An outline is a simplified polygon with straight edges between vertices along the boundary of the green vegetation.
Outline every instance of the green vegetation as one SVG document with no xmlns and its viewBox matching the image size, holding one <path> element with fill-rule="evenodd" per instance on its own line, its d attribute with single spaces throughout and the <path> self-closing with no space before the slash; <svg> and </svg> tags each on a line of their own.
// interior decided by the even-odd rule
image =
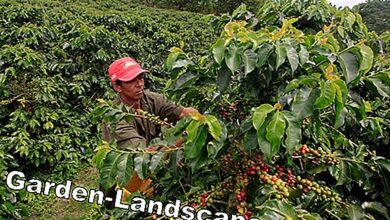
<svg viewBox="0 0 390 220">
<path fill-rule="evenodd" d="M 390 71 L 387 58 L 382 55 L 375 45 L 379 39 L 373 35 L 369 35 L 360 15 L 348 9 L 338 10 L 328 5 L 326 1 L 271 1 L 263 5 L 256 17 L 244 7 L 240 7 L 230 15 L 215 17 L 211 20 L 221 34 L 205 56 L 192 56 L 180 48 L 173 48 L 165 64 L 171 74 L 165 89 L 171 98 L 187 105 L 193 104 L 208 115 L 197 115 L 181 120 L 176 126 L 165 131 L 165 140 L 152 143 L 171 147 L 179 137 L 184 138 L 184 146 L 150 152 L 138 147 L 128 152 L 118 151 L 112 143 L 102 144 L 94 158 L 98 168 L 103 186 L 107 188 L 113 185 L 123 186 L 131 176 L 126 176 L 133 168 L 141 178 L 152 178 L 158 187 L 153 198 L 165 202 L 181 199 L 183 205 L 191 205 L 193 212 L 202 208 L 234 214 L 239 213 L 247 218 L 275 219 L 388 219 L 390 202 L 389 167 L 389 151 L 385 146 L 389 145 L 390 111 Z M 94 111 L 95 116 L 114 124 L 132 115 L 112 107 L 108 101 Z M 121 211 L 123 218 L 136 218 L 137 213 L 117 210 L 116 217 Z"/>
<path fill-rule="evenodd" d="M 30 219 L 77 219 L 90 218 L 96 214 L 96 209 L 97 205 L 95 205 L 85 202 L 81 203 L 73 200 L 74 199 L 62 199 L 56 198 L 53 192 L 50 195 L 46 196 L 31 194 L 29 194 L 28 199 L 29 209 L 30 215 Z M 85 165 L 81 167 L 75 168 L 74 178 L 71 179 L 72 184 L 76 186 L 81 186 L 87 189 L 99 189 L 98 180 L 98 174 L 96 171 L 95 167 Z M 55 178 L 55 176 L 60 174 L 51 174 L 53 175 L 38 177 L 42 180 L 51 179 Z M 59 176 L 60 181 L 65 178 L 63 176 Z M 63 184 L 65 182 L 58 182 Z"/>
<path fill-rule="evenodd" d="M 259 6 L 261 6 L 264 0 L 147 0 L 149 1 L 136 0 L 136 2 L 150 6 L 162 8 L 181 10 L 196 12 L 206 14 L 210 14 L 231 13 L 235 9 L 242 4 L 246 5 L 253 10 L 257 10 Z"/>
<path fill-rule="evenodd" d="M 388 54 L 390 50 L 390 31 L 387 31 L 383 33 L 380 36 L 380 37 L 383 41 L 384 45 L 383 49 L 383 53 L 387 53 Z"/>
<path fill-rule="evenodd" d="M 27 210 L 19 211 L 9 201 L 10 196 L 26 201 L 24 195 L 17 196 L 5 188 L 3 181 L 8 171 L 16 169 L 24 172 L 31 177 L 41 172 L 48 173 L 62 171 L 67 174 L 74 168 L 74 164 L 83 163 L 93 155 L 93 150 L 98 144 L 100 137 L 97 124 L 92 123 L 88 115 L 96 104 L 95 99 L 101 97 L 112 98 L 113 94 L 111 90 L 106 72 L 108 65 L 118 57 L 131 56 L 142 61 L 144 67 L 151 70 L 149 77 L 149 88 L 154 89 L 161 87 L 162 78 L 167 73 L 162 70 L 163 62 L 169 53 L 168 49 L 181 43 L 193 52 L 203 54 L 216 38 L 214 32 L 199 14 L 161 10 L 119 1 L 38 1 L 0 1 L 0 97 L 0 170 L 1 174 L 0 215 L 8 215 L 16 218 L 20 215 L 26 215 Z"/>
<path fill-rule="evenodd" d="M 360 15 L 348 9 L 339 10 L 331 6 L 324 0 L 296 0 L 264 1 L 261 7 L 250 10 L 242 5 L 231 13 L 208 17 L 210 25 L 201 14 L 152 8 L 122 0 L 45 1 L 41 0 L 0 1 L 0 82 L 0 219 L 20 219 L 28 217 L 42 219 L 104 219 L 109 217 L 117 219 L 152 219 L 156 217 L 120 209 L 106 210 L 100 206 L 55 199 L 52 194 L 47 197 L 8 190 L 4 180 L 8 172 L 15 170 L 23 171 L 28 177 L 62 183 L 66 180 L 72 180 L 74 184 L 96 189 L 99 181 L 105 189 L 114 185 L 122 187 L 129 181 L 133 168 L 141 178 L 151 178 L 155 187 L 153 199 L 165 203 L 179 199 L 195 211 L 205 207 L 214 213 L 218 211 L 263 219 L 389 219 L 390 195 L 390 152 L 388 148 L 390 140 L 390 80 L 389 33 L 369 33 Z M 142 117 L 165 124 L 151 115 L 135 116 L 113 106 L 110 101 L 114 98 L 106 72 L 108 65 L 114 60 L 125 55 L 134 57 L 153 73 L 148 76 L 149 88 L 161 91 L 178 103 L 195 107 L 204 113 L 183 119 L 174 126 L 163 129 L 164 140 L 154 139 L 151 144 L 166 146 L 157 151 L 135 148 L 131 151 L 119 151 L 113 143 L 101 142 L 99 126 L 102 121 L 114 124 L 121 120 Z M 212 7 L 204 6 L 212 11 L 222 8 L 219 1 L 187 1 L 188 4 L 216 3 Z M 178 138 L 184 138 L 184 146 L 173 146 Z M 174 1 L 179 10 L 191 8 Z M 229 12 L 234 2 L 228 1 L 225 6 Z M 155 6 L 167 1 L 147 1 Z M 92 158 L 97 170 L 89 167 Z"/>
</svg>

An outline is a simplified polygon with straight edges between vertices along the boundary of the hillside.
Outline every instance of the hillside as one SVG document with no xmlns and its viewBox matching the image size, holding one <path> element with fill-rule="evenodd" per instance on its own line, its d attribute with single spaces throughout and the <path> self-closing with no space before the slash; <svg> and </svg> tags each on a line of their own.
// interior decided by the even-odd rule
<svg viewBox="0 0 390 220">
<path fill-rule="evenodd" d="M 390 31 L 390 1 L 376 0 L 378 1 L 368 1 L 367 3 L 363 3 L 358 5 L 358 10 L 370 31 L 375 31 L 378 33 L 382 33 L 386 31 Z"/>
<path fill-rule="evenodd" d="M 390 141 L 390 58 L 387 52 L 390 33 L 369 32 L 360 14 L 348 8 L 335 8 L 325 0 L 266 0 L 261 8 L 247 8 L 244 4 L 227 14 L 206 16 L 202 14 L 146 6 L 159 0 L 148 0 L 145 6 L 129 0 L 0 0 L 0 145 L 0 219 L 144 219 L 148 220 L 179 219 L 243 219 L 248 220 L 271 219 L 359 219 L 389 219 L 390 197 L 390 152 L 387 147 Z M 152 73 L 145 75 L 146 87 L 163 95 L 170 101 L 189 108 L 179 112 L 180 107 L 169 105 L 157 98 L 143 104 L 143 78 L 114 85 L 122 100 L 132 100 L 121 106 L 114 102 L 117 97 L 107 76 L 107 69 L 112 60 L 131 55 Z M 101 141 L 102 122 L 114 137 L 107 141 Z M 129 143 L 134 139 L 149 138 L 148 131 L 155 137 L 147 143 Z M 196 4 L 224 2 L 217 0 L 187 1 Z M 116 199 L 100 190 L 116 189 Z M 102 203 L 112 200 L 116 208 L 108 209 Z M 175 9 L 181 9 L 182 0 L 163 1 L 177 4 Z M 124 69 L 133 66 L 134 62 L 125 62 Z M 136 130 L 131 123 L 139 119 Z"/>
<path fill-rule="evenodd" d="M 163 77 L 167 74 L 163 67 L 170 48 L 182 46 L 187 52 L 200 54 L 204 53 L 216 38 L 214 31 L 204 20 L 201 14 L 158 9 L 119 0 L 109 1 L 48 1 L 44 0 L 20 1 L 4 1 L 0 2 L 0 87 L 0 170 L 1 175 L 0 192 L 0 205 L 0 216 L 11 216 L 26 215 L 26 210 L 17 209 L 19 201 L 26 202 L 25 194 L 12 192 L 4 186 L 5 174 L 14 169 L 25 171 L 28 176 L 44 176 L 48 174 L 62 173 L 63 178 L 56 181 L 63 181 L 81 163 L 89 161 L 100 138 L 99 123 L 92 122 L 89 113 L 96 105 L 96 98 L 112 99 L 113 95 L 106 72 L 109 64 L 118 57 L 131 56 L 139 60 L 145 68 L 151 69 L 152 74 L 147 75 L 149 88 L 155 90 L 160 88 L 164 81 Z M 16 204 L 7 202 L 9 197 L 18 198 Z"/>
</svg>

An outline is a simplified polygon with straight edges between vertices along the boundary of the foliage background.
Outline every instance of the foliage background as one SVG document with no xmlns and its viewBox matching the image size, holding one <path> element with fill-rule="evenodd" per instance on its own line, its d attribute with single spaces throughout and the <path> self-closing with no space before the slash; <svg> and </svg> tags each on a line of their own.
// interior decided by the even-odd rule
<svg viewBox="0 0 390 220">
<path fill-rule="evenodd" d="M 283 18 L 301 16 L 294 26 L 308 35 L 313 35 L 322 30 L 324 24 L 328 25 L 342 18 L 332 15 L 337 12 L 326 7 L 301 5 L 302 7 L 281 4 L 267 5 L 254 17 L 252 13 L 238 11 L 234 14 L 211 17 L 214 28 L 203 20 L 203 15 L 190 13 L 157 9 L 123 1 L 38 1 L 2 1 L 0 5 L 2 13 L 0 19 L 0 153 L 0 170 L 2 181 L 11 169 L 24 171 L 29 177 L 36 176 L 46 179 L 50 177 L 59 182 L 71 177 L 79 163 L 88 163 L 99 140 L 98 125 L 88 115 L 96 105 L 94 99 L 102 97 L 108 99 L 113 98 L 105 72 L 110 62 L 118 57 L 129 55 L 141 60 L 144 66 L 152 71 L 149 81 L 151 89 L 159 89 L 166 85 L 165 92 L 178 102 L 196 106 L 203 111 L 217 113 L 222 108 L 237 103 L 238 112 L 228 112 L 230 118 L 224 118 L 222 112 L 218 117 L 234 131 L 237 119 L 242 122 L 251 112 L 250 107 L 257 107 L 263 103 L 275 103 L 281 95 L 276 84 L 260 90 L 250 83 L 255 81 L 241 76 L 246 67 L 240 62 L 228 87 L 218 80 L 218 71 L 230 72 L 233 66 L 214 62 L 212 48 L 207 51 L 218 39 L 228 39 L 223 26 L 232 20 L 245 20 L 248 25 L 234 27 L 246 33 L 250 28 L 256 31 L 268 26 L 272 32 L 283 26 Z M 345 19 L 344 27 L 351 39 L 341 39 L 343 47 L 356 45 L 362 38 L 375 52 L 375 63 L 372 73 L 388 70 L 389 33 L 384 33 L 380 36 L 388 50 L 381 52 L 381 46 L 375 33 L 367 35 L 357 16 L 354 21 L 349 12 L 345 11 L 350 17 Z M 362 141 L 371 145 L 380 156 L 389 157 L 389 151 L 382 146 L 388 146 L 388 112 L 378 115 L 354 106 L 358 117 L 380 118 L 385 121 L 367 121 L 365 136 Z M 10 192 L 1 181 L 0 188 L 0 214 L 3 218 L 27 216 L 30 204 L 24 205 L 30 198 L 23 192 Z M 220 12 L 222 1 L 187 2 L 174 5 L 178 8 L 202 12 Z M 375 108 L 388 110 L 388 98 L 383 102 L 374 99 L 384 94 L 376 93 L 363 98 Z M 290 60 L 286 57 L 280 67 L 279 72 L 273 69 L 277 62 L 269 61 L 267 71 L 289 73 L 291 66 Z M 362 189 L 348 181 L 362 176 L 348 177 L 346 188 L 339 187 L 335 190 L 347 194 L 353 189 Z M 195 195 L 203 190 L 207 191 L 214 180 L 211 178 L 199 183 L 200 187 Z M 186 71 L 198 74 L 199 78 L 178 78 Z M 246 42 L 231 38 L 239 48 L 247 48 Z M 148 2 L 156 6 L 174 7 L 163 1 Z M 228 2 L 226 8 L 231 12 L 238 2 Z M 211 171 L 203 170 L 196 178 L 201 179 Z M 355 87 L 359 95 L 366 91 L 364 87 Z M 177 187 L 167 178 L 166 187 Z M 239 54 L 230 53 L 234 59 L 242 56 L 243 49 Z M 199 83 L 195 90 L 189 90 L 191 83 Z M 175 195 L 173 190 L 160 200 L 169 199 L 169 195 Z M 327 54 L 319 52 L 317 59 L 321 60 Z M 181 46 L 168 55 L 169 48 Z M 385 134 L 383 138 L 371 139 L 381 133 Z M 222 94 L 213 100 L 218 88 Z M 356 131 L 354 138 L 360 138 L 360 131 Z M 363 204 L 362 198 L 357 198 L 357 204 Z M 379 202 L 387 202 L 379 195 Z M 184 177 L 190 172 L 188 167 L 188 173 L 180 173 Z M 337 64 L 341 73 L 342 65 Z M 253 92 L 246 93 L 250 87 Z M 184 64 L 179 60 L 188 60 Z M 247 2 L 252 5 L 258 2 Z M 321 67 L 318 71 L 326 70 Z M 213 82 L 208 84 L 203 81 Z"/>
<path fill-rule="evenodd" d="M 224 1 L 220 0 L 148 0 L 146 1 L 136 1 L 136 2 L 150 6 L 155 7 L 172 9 L 189 11 L 206 14 L 213 13 L 217 14 L 231 12 L 235 9 L 242 4 L 246 4 L 249 8 L 255 10 L 264 3 L 264 0 L 237 0 L 239 1 L 228 0 Z"/>
<path fill-rule="evenodd" d="M 131 56 L 141 61 L 144 67 L 150 69 L 152 74 L 148 76 L 149 88 L 153 90 L 161 87 L 162 83 L 161 78 L 167 73 L 162 69 L 163 63 L 169 53 L 168 49 L 181 42 L 195 53 L 201 53 L 209 47 L 215 38 L 214 32 L 199 14 L 180 12 L 151 8 L 122 1 L 41 1 L 1 1 L 0 30 L 0 141 L 1 173 L 0 216 L 12 216 L 16 218 L 27 214 L 27 209 L 19 210 L 15 208 L 15 201 L 28 199 L 22 194 L 17 196 L 5 188 L 5 176 L 12 168 L 22 171 L 30 178 L 36 175 L 47 178 L 44 174 L 63 173 L 58 182 L 70 177 L 76 167 L 89 161 L 100 138 L 98 126 L 90 120 L 88 114 L 96 104 L 95 99 L 99 97 L 112 98 L 113 94 L 105 72 L 109 64 L 118 57 Z"/>
<path fill-rule="evenodd" d="M 221 34 L 205 56 L 194 56 L 186 53 L 184 48 L 173 48 L 165 64 L 170 73 L 165 89 L 171 98 L 187 105 L 196 105 L 201 111 L 213 114 L 217 117 L 196 115 L 188 121 L 181 121 L 167 136 L 166 145 L 186 131 L 184 148 L 169 149 L 169 154 L 163 151 L 151 152 L 135 149 L 131 152 L 122 152 L 109 145 L 102 145 L 94 157 L 106 188 L 116 184 L 123 186 L 127 179 L 122 170 L 134 168 L 139 176 L 152 178 L 163 186 L 156 196 L 161 201 L 171 201 L 178 197 L 195 205 L 244 215 L 248 218 L 253 215 L 261 219 L 306 219 L 338 218 L 361 219 L 388 218 L 389 193 L 388 176 L 388 149 L 383 147 L 389 145 L 389 71 L 388 58 L 383 51 L 382 40 L 374 33 L 369 33 L 360 15 L 348 9 L 337 10 L 324 1 L 269 1 L 264 4 L 255 16 L 242 5 L 231 14 L 212 17 L 210 21 Z M 114 123 L 124 117 L 126 113 L 111 109 L 105 102 L 102 109 L 96 110 L 96 114 L 108 115 L 106 119 Z M 170 157 L 161 167 L 161 158 Z M 122 213 L 127 217 L 135 215 L 131 213 Z M 184 163 L 180 167 L 176 161 Z"/>
</svg>

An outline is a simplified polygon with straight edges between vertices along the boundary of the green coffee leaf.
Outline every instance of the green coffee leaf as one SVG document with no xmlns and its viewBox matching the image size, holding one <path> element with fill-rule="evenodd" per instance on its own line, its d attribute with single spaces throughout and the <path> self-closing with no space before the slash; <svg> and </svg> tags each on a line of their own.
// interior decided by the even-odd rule
<svg viewBox="0 0 390 220">
<path fill-rule="evenodd" d="M 267 201 L 261 205 L 261 209 L 265 210 L 264 211 L 264 215 L 279 216 L 279 217 L 272 219 L 283 219 L 294 220 L 298 219 L 297 213 L 296 212 L 293 206 L 285 202 L 283 202 L 279 200 L 269 200 Z M 260 216 L 260 219 L 262 219 L 262 216 Z"/>
<path fill-rule="evenodd" d="M 222 129 L 221 125 L 216 117 L 212 115 L 206 115 L 207 119 L 206 124 L 207 122 L 209 132 L 213 137 L 213 138 L 217 140 L 221 134 L 222 130 Z"/>
<path fill-rule="evenodd" d="M 379 165 L 382 169 L 390 173 L 390 160 L 386 159 L 382 157 L 377 157 L 375 158 L 374 159 L 375 163 Z"/>
<path fill-rule="evenodd" d="M 208 159 L 208 155 L 207 150 L 205 147 L 202 147 L 198 156 L 192 160 L 190 162 L 191 169 L 192 173 L 196 173 L 197 171 L 198 170 L 207 164 Z M 206 130 L 205 128 L 204 130 Z"/>
<path fill-rule="evenodd" d="M 213 46 L 212 52 L 214 56 L 215 61 L 219 64 L 223 61 L 225 53 L 225 44 L 224 46 L 225 41 L 224 39 L 220 39 L 216 41 L 216 42 Z"/>
<path fill-rule="evenodd" d="M 362 59 L 360 64 L 359 71 L 363 71 L 364 74 L 368 72 L 372 67 L 374 58 L 374 54 L 371 48 L 365 45 L 361 45 L 363 46 L 360 46 L 360 54 L 362 55 Z"/>
<path fill-rule="evenodd" d="M 190 160 L 198 158 L 200 154 L 204 148 L 208 132 L 206 126 L 202 125 L 199 128 L 195 138 L 190 142 L 186 141 L 188 142 L 184 145 L 184 154 L 186 158 L 186 159 L 190 159 Z"/>
<path fill-rule="evenodd" d="M 267 134 L 266 128 L 270 121 L 272 117 L 271 116 L 267 116 L 264 122 L 258 130 L 257 128 L 256 136 L 257 134 L 257 139 L 260 149 L 265 155 L 266 156 L 268 161 L 270 161 L 275 152 L 272 151 L 272 147 L 270 143 L 266 138 L 266 134 Z"/>
<path fill-rule="evenodd" d="M 298 88 L 300 85 L 300 81 L 298 79 L 294 79 L 292 80 L 288 83 L 288 84 L 285 89 L 286 94 L 287 93 L 293 90 Z"/>
<path fill-rule="evenodd" d="M 326 108 L 332 104 L 335 98 L 336 88 L 335 89 L 335 84 L 331 81 L 325 81 L 327 82 L 322 81 L 320 82 L 321 88 L 321 93 L 320 97 L 317 98 L 314 104 L 315 108 L 317 109 L 321 109 Z"/>
<path fill-rule="evenodd" d="M 114 185 L 115 183 L 118 171 L 118 167 L 117 166 L 120 160 L 119 160 L 122 154 L 115 151 L 110 151 L 107 155 L 100 170 L 100 182 L 104 189 L 108 189 Z"/>
<path fill-rule="evenodd" d="M 286 111 L 282 111 L 284 117 L 287 122 L 288 126 L 287 125 L 286 133 L 285 146 L 289 155 L 292 155 L 294 151 L 295 151 L 299 148 L 301 141 L 302 137 L 300 124 L 299 123 L 291 112 Z"/>
<path fill-rule="evenodd" d="M 289 44 L 285 44 L 285 45 L 287 52 L 287 57 L 291 67 L 293 73 L 296 70 L 299 64 L 299 57 L 297 52 L 295 48 Z"/>
<path fill-rule="evenodd" d="M 270 44 L 264 44 L 258 49 L 257 54 L 257 62 L 256 67 L 259 68 L 260 68 L 267 62 L 270 55 L 273 50 L 273 46 Z"/>
<path fill-rule="evenodd" d="M 245 133 L 244 141 L 244 145 L 245 151 L 250 153 L 255 151 L 257 149 L 258 145 L 256 130 L 252 129 L 251 130 Z"/>
<path fill-rule="evenodd" d="M 107 155 L 111 150 L 108 145 L 104 147 L 100 147 L 102 148 L 97 149 L 97 152 L 92 159 L 93 163 L 96 165 L 97 169 L 101 169 L 102 166 L 104 162 Z M 59 153 L 61 153 L 60 150 Z"/>
<path fill-rule="evenodd" d="M 285 62 L 287 54 L 286 47 L 282 46 L 284 45 L 278 44 L 276 46 L 276 69 L 277 69 Z"/>
<path fill-rule="evenodd" d="M 338 86 L 336 86 L 335 107 L 335 128 L 339 128 L 340 127 L 344 124 L 345 120 L 345 116 L 343 113 L 343 112 L 345 109 L 345 102 L 341 88 Z"/>
<path fill-rule="evenodd" d="M 191 117 L 187 116 L 185 117 L 180 119 L 176 124 L 175 129 L 175 133 L 177 134 L 182 133 L 185 128 L 189 125 L 192 120 L 191 121 Z"/>
<path fill-rule="evenodd" d="M 227 49 L 227 53 L 225 53 L 225 60 L 227 67 L 232 71 L 230 72 L 235 72 L 240 66 L 241 60 L 240 51 L 239 53 L 239 48 L 233 44 L 231 44 Z"/>
<path fill-rule="evenodd" d="M 133 157 L 132 159 L 133 154 L 129 153 L 124 153 L 119 157 L 118 166 L 117 164 L 118 171 L 118 175 L 117 173 L 118 178 L 118 182 L 120 186 L 125 186 L 131 178 L 133 170 Z"/>
<path fill-rule="evenodd" d="M 254 111 L 252 122 L 253 120 L 253 125 L 257 131 L 262 125 L 263 125 L 264 121 L 269 113 L 273 111 L 275 109 L 269 104 L 264 104 L 257 108 L 256 107 L 255 113 Z"/>
<path fill-rule="evenodd" d="M 365 202 L 362 204 L 362 208 L 365 210 L 371 210 L 376 212 L 380 214 L 384 217 L 389 220 L 390 218 L 388 209 L 381 203 L 379 202 Z"/>
<path fill-rule="evenodd" d="M 267 132 L 266 137 L 267 139 L 270 143 L 272 147 L 272 153 L 275 154 L 278 152 L 280 147 L 281 141 L 283 137 L 285 128 L 286 128 L 286 124 L 283 113 L 279 111 L 276 111 L 266 129 Z"/>
<path fill-rule="evenodd" d="M 230 82 L 232 73 L 231 72 L 224 64 L 218 71 L 217 76 L 217 82 L 218 90 L 221 92 L 225 91 L 228 86 Z"/>
<path fill-rule="evenodd" d="M 339 161 L 341 162 L 337 165 L 331 168 L 331 172 L 330 172 L 332 175 L 337 181 L 337 185 L 342 185 L 347 182 L 348 178 L 349 169 L 348 168 L 348 164 L 344 161 Z"/>
<path fill-rule="evenodd" d="M 371 77 L 367 79 L 375 86 L 375 87 L 378 93 L 384 97 L 390 98 L 390 86 L 388 85 L 383 81 L 379 78 L 375 77 Z"/>
<path fill-rule="evenodd" d="M 345 52 L 339 55 L 339 62 L 343 70 L 343 73 L 347 83 L 349 83 L 355 79 L 358 75 L 358 61 L 357 57 L 353 54 L 348 52 Z"/>
<path fill-rule="evenodd" d="M 305 87 L 300 89 L 294 97 L 294 101 L 293 101 L 291 109 L 298 121 L 300 121 L 305 118 L 312 115 L 314 110 L 314 103 L 317 97 L 318 92 L 310 88 Z"/>
<path fill-rule="evenodd" d="M 200 122 L 196 121 L 197 120 L 192 120 L 189 124 L 186 129 L 187 135 L 186 143 L 190 143 L 193 142 L 197 135 L 198 131 L 198 127 L 200 126 Z"/>
<path fill-rule="evenodd" d="M 177 79 L 174 87 L 175 89 L 179 89 L 187 87 L 191 85 L 199 76 L 196 74 L 192 72 L 185 72 L 184 74 L 180 75 L 181 76 Z"/>
<path fill-rule="evenodd" d="M 152 156 L 151 161 L 150 159 L 150 164 L 149 168 L 151 173 L 155 173 L 159 167 L 162 163 L 164 159 L 164 158 L 166 155 L 164 152 L 160 151 L 158 152 Z"/>
<path fill-rule="evenodd" d="M 251 49 L 247 49 L 242 55 L 242 59 L 244 64 L 245 69 L 244 73 L 247 74 L 251 72 L 255 69 L 257 61 L 257 54 L 253 51 Z"/>
<path fill-rule="evenodd" d="M 302 215 L 299 217 L 305 220 L 321 220 L 324 218 L 320 218 L 322 217 L 318 214 L 314 213 L 306 213 Z"/>
<path fill-rule="evenodd" d="M 364 219 L 363 212 L 362 208 L 358 206 L 353 204 L 349 204 L 349 207 L 347 208 L 348 214 L 349 219 L 354 220 L 362 220 Z"/>
<path fill-rule="evenodd" d="M 134 167 L 137 174 L 141 179 L 145 179 L 147 175 L 149 169 L 150 155 L 146 153 L 140 153 L 138 154 L 137 154 L 134 160 Z"/>
<path fill-rule="evenodd" d="M 340 90 L 342 99 L 344 104 L 345 104 L 346 101 L 348 96 L 348 88 L 344 80 L 339 79 L 332 82 L 336 83 L 335 84 Z"/>
<path fill-rule="evenodd" d="M 309 60 L 310 55 L 305 46 L 301 45 L 300 44 L 299 58 L 300 64 L 303 65 Z"/>
</svg>

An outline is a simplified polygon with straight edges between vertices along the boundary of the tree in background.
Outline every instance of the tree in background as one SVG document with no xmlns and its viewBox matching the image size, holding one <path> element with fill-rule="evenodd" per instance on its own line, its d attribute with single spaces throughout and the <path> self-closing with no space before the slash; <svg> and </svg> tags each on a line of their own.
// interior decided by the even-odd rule
<svg viewBox="0 0 390 220">
<path fill-rule="evenodd" d="M 357 6 L 359 12 L 362 16 L 367 26 L 370 31 L 376 31 L 377 33 L 381 33 L 390 30 L 390 1 L 382 0 L 370 0 L 365 3 L 362 3 Z"/>
</svg>

